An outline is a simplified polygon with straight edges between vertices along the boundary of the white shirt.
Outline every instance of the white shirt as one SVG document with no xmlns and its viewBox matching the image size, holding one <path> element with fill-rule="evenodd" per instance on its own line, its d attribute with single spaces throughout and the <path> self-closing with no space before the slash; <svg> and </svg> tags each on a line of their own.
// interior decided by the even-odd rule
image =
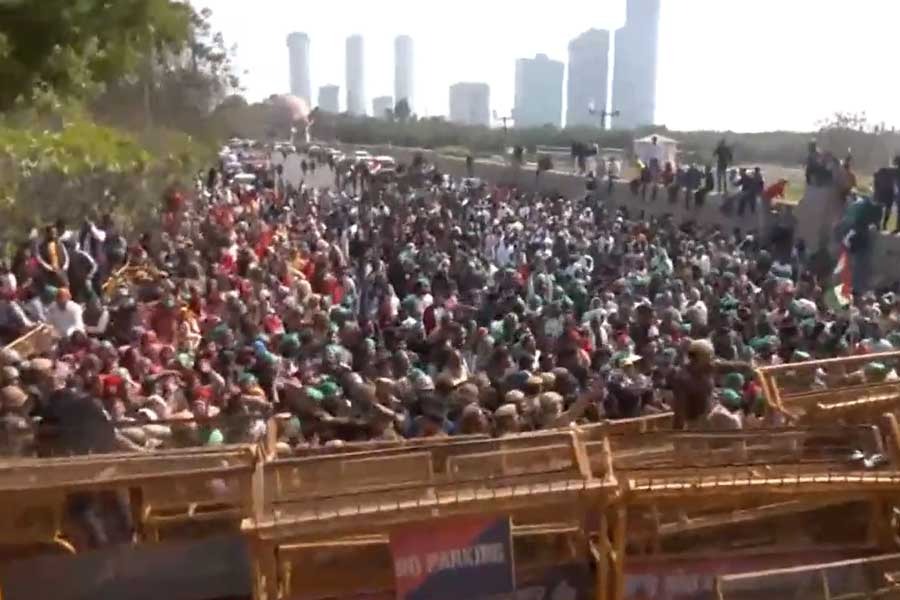
<svg viewBox="0 0 900 600">
<path fill-rule="evenodd" d="M 561 336 L 564 330 L 563 324 L 563 319 L 558 317 L 551 318 L 546 318 L 544 322 L 544 334 L 549 337 L 553 338 L 557 338 Z"/>
<path fill-rule="evenodd" d="M 84 332 L 85 328 L 82 316 L 83 310 L 80 305 L 72 301 L 68 301 L 64 308 L 60 308 L 57 302 L 53 302 L 47 309 L 47 321 L 56 331 L 61 336 L 67 337 L 76 331 Z"/>
<path fill-rule="evenodd" d="M 717 403 L 713 407 L 707 417 L 709 424 L 713 429 L 722 430 L 739 430 L 743 429 L 743 421 L 739 412 L 732 412 Z"/>
<path fill-rule="evenodd" d="M 17 289 L 17 280 L 15 276 L 11 271 L 3 275 L 0 275 L 0 290 L 15 292 Z"/>
<path fill-rule="evenodd" d="M 514 246 L 512 245 L 507 246 L 505 240 L 500 242 L 496 252 L 496 262 L 499 267 L 504 268 L 509 263 L 514 251 Z"/>
<path fill-rule="evenodd" d="M 687 310 L 694 318 L 699 326 L 706 326 L 708 322 L 708 309 L 706 305 L 702 300 L 698 300 L 697 302 L 690 305 Z"/>
<path fill-rule="evenodd" d="M 621 165 L 618 160 L 613 160 L 608 163 L 608 174 L 612 177 L 619 177 L 621 173 Z"/>
</svg>

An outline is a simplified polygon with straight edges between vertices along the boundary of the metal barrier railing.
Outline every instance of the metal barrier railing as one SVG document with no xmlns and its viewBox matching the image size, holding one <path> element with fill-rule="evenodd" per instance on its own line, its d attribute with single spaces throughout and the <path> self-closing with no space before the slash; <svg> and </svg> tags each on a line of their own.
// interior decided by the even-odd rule
<svg viewBox="0 0 900 600">
<path fill-rule="evenodd" d="M 900 597 L 900 592 L 895 575 L 900 569 L 900 553 L 826 563 L 811 564 L 795 567 L 716 577 L 714 587 L 718 600 L 740 600 L 767 596 L 775 598 L 821 598 L 831 600 L 845 599 L 894 598 Z"/>
<path fill-rule="evenodd" d="M 0 467 L 0 497 L 6 502 L 8 519 L 0 519 L 0 541 L 58 539 L 68 516 L 67 507 L 71 497 L 111 492 L 126 494 L 142 538 L 155 540 L 192 531 L 242 527 L 247 535 L 286 540 L 389 527 L 413 518 L 492 512 L 533 515 L 544 506 L 544 519 L 563 510 L 621 511 L 616 527 L 602 526 L 621 546 L 608 541 L 603 547 L 622 554 L 627 534 L 624 512 L 628 505 L 648 507 L 662 501 L 689 508 L 699 499 L 719 498 L 709 519 L 729 511 L 727 499 L 753 498 L 756 505 L 808 500 L 808 505 L 783 508 L 800 514 L 820 506 L 830 497 L 874 502 L 900 489 L 900 469 L 896 463 L 897 449 L 884 451 L 885 461 L 867 468 L 848 452 L 860 450 L 865 460 L 886 443 L 872 426 L 715 432 L 656 432 L 614 435 L 576 429 L 494 439 L 473 439 L 279 459 L 267 449 L 268 437 L 255 444 L 158 451 L 154 453 L 98 455 L 12 461 Z M 783 511 L 767 505 L 746 518 L 761 518 Z"/>
<path fill-rule="evenodd" d="M 900 409 L 900 380 L 890 380 L 886 375 L 900 364 L 900 351 L 887 352 L 786 364 L 759 368 L 757 372 L 769 408 L 774 414 L 793 423 L 831 418 L 847 420 L 855 415 L 870 416 L 873 412 Z M 867 367 L 878 367 L 867 374 Z"/>
</svg>

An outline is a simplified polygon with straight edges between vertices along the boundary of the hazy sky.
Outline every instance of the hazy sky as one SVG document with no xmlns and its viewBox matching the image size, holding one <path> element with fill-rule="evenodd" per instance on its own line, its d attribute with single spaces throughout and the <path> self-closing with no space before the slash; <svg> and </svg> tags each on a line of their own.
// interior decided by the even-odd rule
<svg viewBox="0 0 900 600">
<path fill-rule="evenodd" d="M 900 125 L 900 73 L 893 59 L 895 34 L 900 18 L 900 0 L 662 0 L 657 108 L 657 121 L 676 129 L 727 129 L 750 131 L 781 129 L 812 130 L 815 122 L 837 110 L 867 112 L 871 121 Z M 459 81 L 485 81 L 491 86 L 491 109 L 508 116 L 513 102 L 515 59 L 541 53 L 566 62 L 568 41 L 588 28 L 615 28 L 624 21 L 624 0 L 515 1 L 509 0 L 386 0 L 253 0 L 190 0 L 196 5 L 212 8 L 214 25 L 224 33 L 228 43 L 236 43 L 247 97 L 254 100 L 289 91 L 287 33 L 302 30 L 311 37 L 311 76 L 315 103 L 319 85 L 340 84 L 342 108 L 345 101 L 344 40 L 356 32 L 365 37 L 365 68 L 367 108 L 374 96 L 393 95 L 393 38 L 400 33 L 413 36 L 415 48 L 415 76 L 414 111 L 434 116 L 448 113 L 448 86 Z"/>
</svg>

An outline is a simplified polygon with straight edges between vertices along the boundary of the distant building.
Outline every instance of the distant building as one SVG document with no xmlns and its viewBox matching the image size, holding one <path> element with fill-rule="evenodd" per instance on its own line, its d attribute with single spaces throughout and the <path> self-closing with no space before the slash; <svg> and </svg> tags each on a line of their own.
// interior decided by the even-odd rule
<svg viewBox="0 0 900 600">
<path fill-rule="evenodd" d="M 413 104 L 414 80 L 414 66 L 413 41 L 411 37 L 406 35 L 400 35 L 395 40 L 395 65 L 394 88 L 394 98 L 398 101 L 405 99 L 412 110 Z"/>
<path fill-rule="evenodd" d="M 460 124 L 490 126 L 490 87 L 485 83 L 477 83 L 461 82 L 451 86 L 449 90 L 450 121 Z"/>
<path fill-rule="evenodd" d="M 660 0 L 626 0 L 626 25 L 615 33 L 615 61 L 613 79 L 613 93 L 612 102 L 614 109 L 621 113 L 613 121 L 614 127 L 626 129 L 655 124 Z"/>
<path fill-rule="evenodd" d="M 364 49 L 362 36 L 354 35 L 347 38 L 346 43 L 346 74 L 347 112 L 354 115 L 366 115 L 366 102 L 364 86 Z"/>
<path fill-rule="evenodd" d="M 292 95 L 303 98 L 309 106 L 311 102 L 310 63 L 310 39 L 305 33 L 295 32 L 287 35 L 287 44 L 289 51 L 290 89 Z"/>
<path fill-rule="evenodd" d="M 533 59 L 518 59 L 516 65 L 515 106 L 513 112 L 516 127 L 535 127 L 550 124 L 556 127 L 561 127 L 562 111 L 562 91 L 564 72 L 564 66 L 562 62 L 551 60 L 544 54 L 539 54 Z"/>
<path fill-rule="evenodd" d="M 593 125 L 601 125 L 602 111 L 610 111 L 607 92 L 609 72 L 609 55 L 610 33 L 605 30 L 590 29 L 571 41 L 568 47 L 569 52 L 567 96 L 566 126 Z"/>
<path fill-rule="evenodd" d="M 339 99 L 340 87 L 336 85 L 326 85 L 320 87 L 318 93 L 318 108 L 322 111 L 336 114 L 340 112 L 340 103 Z"/>
<path fill-rule="evenodd" d="M 394 101 L 392 96 L 381 96 L 373 99 L 373 111 L 372 116 L 381 119 L 385 119 L 387 111 L 393 112 L 394 106 Z"/>
</svg>

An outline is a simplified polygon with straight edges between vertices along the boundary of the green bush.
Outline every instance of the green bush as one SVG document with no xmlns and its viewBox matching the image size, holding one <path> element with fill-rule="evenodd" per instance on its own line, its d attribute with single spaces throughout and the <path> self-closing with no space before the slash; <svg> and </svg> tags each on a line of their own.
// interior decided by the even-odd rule
<svg viewBox="0 0 900 600">
<path fill-rule="evenodd" d="M 151 218 L 159 206 L 162 192 L 172 185 L 182 185 L 190 181 L 189 176 L 211 159 L 212 149 L 198 145 L 185 135 L 165 130 L 151 130 L 138 137 L 114 128 L 98 125 L 84 114 L 69 114 L 57 128 L 40 129 L 16 124 L 11 117 L 0 122 L 0 218 L 6 227 L 6 240 L 23 239 L 31 228 L 59 217 L 75 223 L 86 217 L 109 213 L 131 228 L 143 229 L 151 226 Z"/>
</svg>

